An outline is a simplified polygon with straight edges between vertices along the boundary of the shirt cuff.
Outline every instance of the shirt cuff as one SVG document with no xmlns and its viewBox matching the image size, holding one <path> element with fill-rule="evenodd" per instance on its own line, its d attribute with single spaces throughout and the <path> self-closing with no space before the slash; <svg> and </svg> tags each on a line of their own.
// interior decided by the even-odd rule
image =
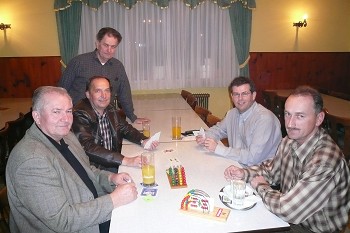
<svg viewBox="0 0 350 233">
<path fill-rule="evenodd" d="M 218 143 L 215 149 L 214 153 L 218 155 L 223 156 L 225 155 L 225 150 L 226 152 L 227 147 Z"/>
<path fill-rule="evenodd" d="M 262 197 L 265 196 L 266 193 L 271 190 L 271 186 L 270 188 L 269 184 L 265 184 L 261 183 L 262 184 L 258 184 L 256 188 L 257 193 Z"/>
<path fill-rule="evenodd" d="M 137 118 L 137 117 L 134 113 L 132 116 L 128 117 L 133 124 Z"/>
</svg>

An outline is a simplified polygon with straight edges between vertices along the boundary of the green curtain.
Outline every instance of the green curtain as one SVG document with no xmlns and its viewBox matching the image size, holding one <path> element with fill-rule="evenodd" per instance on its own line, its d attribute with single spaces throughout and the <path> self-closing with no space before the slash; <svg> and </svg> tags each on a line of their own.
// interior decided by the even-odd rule
<svg viewBox="0 0 350 233">
<path fill-rule="evenodd" d="M 82 7 L 81 2 L 73 2 L 73 3 L 67 7 L 61 8 L 58 10 L 56 10 L 56 17 L 58 33 L 60 50 L 61 58 L 61 63 L 64 69 L 67 63 L 75 56 L 78 54 L 79 41 L 81 22 L 81 17 Z M 56 6 L 56 2 L 60 2 L 55 0 L 55 8 Z"/>
<path fill-rule="evenodd" d="M 59 41 L 61 57 L 61 62 L 64 67 L 78 52 L 79 40 L 80 33 L 82 4 L 84 4 L 96 10 L 107 0 L 55 0 L 54 4 L 54 8 L 56 12 L 57 25 L 58 29 Z M 251 9 L 255 8 L 255 0 L 211 0 L 216 3 L 217 3 L 220 8 L 229 8 L 229 12 L 233 36 L 238 60 L 240 67 L 240 75 L 249 77 L 249 65 L 248 67 L 250 43 L 252 15 Z M 138 0 L 113 0 L 129 9 L 131 9 L 136 4 Z M 193 9 L 206 0 L 183 0 L 185 4 Z M 168 8 L 170 0 L 151 0 L 152 3 L 162 8 Z"/>
<path fill-rule="evenodd" d="M 239 63 L 240 71 L 240 75 L 243 76 L 249 77 L 249 64 L 248 64 L 250 56 L 249 54 L 250 48 L 251 29 L 252 19 L 252 8 L 255 8 L 255 0 L 253 1 L 249 1 L 249 5 L 241 4 L 232 4 L 229 9 L 229 13 L 230 17 L 232 30 L 237 57 Z"/>
</svg>

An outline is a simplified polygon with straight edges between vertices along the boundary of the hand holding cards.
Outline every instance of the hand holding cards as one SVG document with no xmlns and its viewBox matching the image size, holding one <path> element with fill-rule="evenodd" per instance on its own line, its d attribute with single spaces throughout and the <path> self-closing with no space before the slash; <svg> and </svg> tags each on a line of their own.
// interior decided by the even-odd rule
<svg viewBox="0 0 350 233">
<path fill-rule="evenodd" d="M 155 141 L 159 141 L 161 133 L 162 132 L 158 132 L 152 136 L 147 142 L 144 146 L 144 149 L 148 150 L 150 149 L 153 142 Z"/>
</svg>

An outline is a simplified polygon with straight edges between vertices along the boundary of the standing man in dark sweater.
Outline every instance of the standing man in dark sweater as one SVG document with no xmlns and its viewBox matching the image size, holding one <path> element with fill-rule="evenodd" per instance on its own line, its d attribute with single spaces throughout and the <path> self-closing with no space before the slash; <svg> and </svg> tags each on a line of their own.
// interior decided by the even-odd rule
<svg viewBox="0 0 350 233">
<path fill-rule="evenodd" d="M 65 69 L 59 82 L 59 86 L 64 87 L 68 92 L 72 98 L 74 106 L 81 99 L 85 98 L 85 92 L 84 92 L 87 81 L 94 76 L 100 76 L 107 77 L 110 81 L 113 90 L 112 97 L 117 96 L 118 102 L 125 113 L 125 115 L 133 122 L 140 123 L 146 118 L 138 118 L 134 113 L 130 84 L 124 67 L 122 63 L 118 59 L 114 58 L 117 48 L 122 39 L 121 33 L 112 28 L 106 27 L 100 29 L 96 36 L 96 49 L 92 52 L 82 54 L 75 57 L 70 61 Z"/>
</svg>

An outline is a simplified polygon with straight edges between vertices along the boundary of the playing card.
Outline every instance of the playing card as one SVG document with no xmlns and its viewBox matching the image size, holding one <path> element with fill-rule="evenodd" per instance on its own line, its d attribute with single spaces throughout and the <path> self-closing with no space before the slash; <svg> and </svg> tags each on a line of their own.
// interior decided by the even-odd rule
<svg viewBox="0 0 350 233">
<path fill-rule="evenodd" d="M 141 192 L 141 196 L 156 196 L 157 194 L 157 189 L 155 188 L 143 188 Z"/>
<path fill-rule="evenodd" d="M 151 145 L 153 141 L 159 141 L 160 136 L 161 132 L 158 132 L 154 134 L 147 142 L 144 147 L 144 149 L 150 149 Z"/>
</svg>

